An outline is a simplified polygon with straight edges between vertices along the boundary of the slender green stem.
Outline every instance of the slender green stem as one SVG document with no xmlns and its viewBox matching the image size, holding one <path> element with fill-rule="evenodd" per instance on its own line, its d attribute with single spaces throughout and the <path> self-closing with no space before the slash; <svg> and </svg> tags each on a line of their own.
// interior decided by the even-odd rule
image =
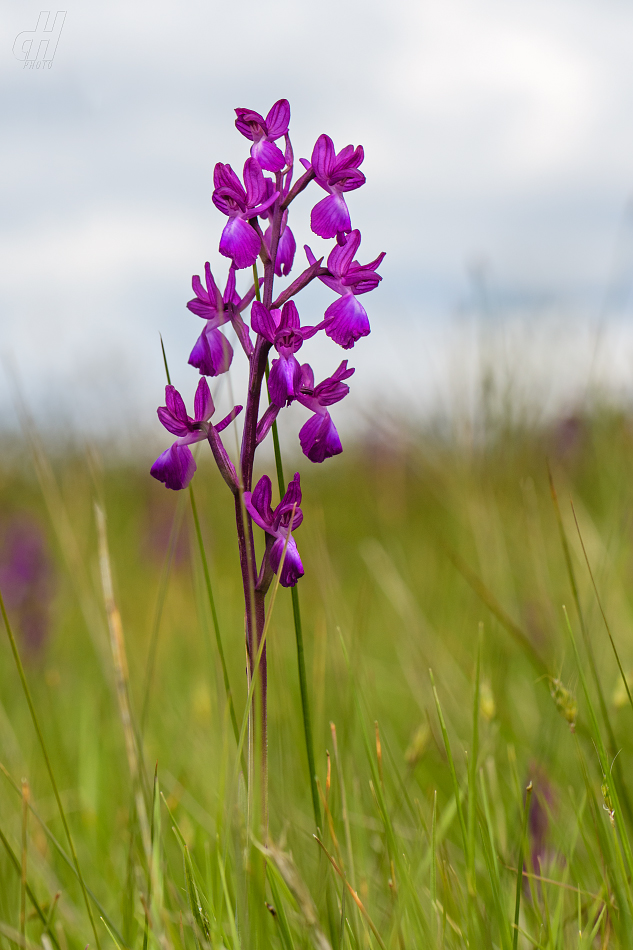
<svg viewBox="0 0 633 950">
<path fill-rule="evenodd" d="M 168 384 L 171 385 L 171 381 L 166 354 L 162 334 L 159 334 L 164 365 L 165 370 Z"/>
<path fill-rule="evenodd" d="M 468 764 L 468 801 L 467 820 L 468 842 L 468 888 L 469 896 L 473 897 L 476 892 L 475 859 L 475 842 L 477 799 L 477 762 L 479 751 L 479 723 L 480 689 L 481 658 L 483 629 L 483 624 L 480 624 L 475 677 L 475 685 L 473 701 L 473 717 L 472 746 Z"/>
<path fill-rule="evenodd" d="M 610 753 L 613 758 L 616 754 L 619 748 L 609 714 L 605 697 L 598 673 L 595 655 L 590 638 L 580 600 L 579 592 L 568 541 L 562 518 L 558 497 L 551 472 L 548 467 L 550 490 L 571 588 L 574 601 L 579 620 L 583 641 L 589 661 L 589 667 L 597 694 L 602 718 L 608 737 Z M 633 809 L 622 776 L 619 759 L 615 759 L 615 766 L 622 789 L 624 805 L 630 821 L 633 821 Z M 576 521 L 575 511 L 572 503 L 572 512 Z M 628 691 L 628 684 L 625 676 L 624 681 Z"/>
<path fill-rule="evenodd" d="M 40 744 L 62 822 L 67 839 L 89 917 L 95 940 L 97 950 L 101 947 L 94 917 L 72 837 L 44 739 L 28 685 L 23 667 L 6 610 L 3 598 L 0 591 L 0 608 L 21 683 L 27 702 L 36 733 Z"/>
<path fill-rule="evenodd" d="M 294 586 L 291 591 L 297 650 L 297 656 L 303 720 L 310 779 L 313 809 L 316 827 L 321 828 L 321 815 L 317 783 L 311 718 L 307 684 L 302 628 L 298 590 Z"/>
</svg>

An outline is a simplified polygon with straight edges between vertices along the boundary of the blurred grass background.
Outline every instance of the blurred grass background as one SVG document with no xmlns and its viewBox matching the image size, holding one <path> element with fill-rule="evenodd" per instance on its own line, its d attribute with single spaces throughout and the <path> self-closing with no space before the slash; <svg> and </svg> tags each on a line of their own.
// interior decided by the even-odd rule
<svg viewBox="0 0 633 950">
<path fill-rule="evenodd" d="M 149 463 L 110 462 L 104 449 L 68 452 L 48 460 L 39 442 L 34 456 L 21 445 L 0 464 L 0 582 L 86 880 L 127 946 L 144 946 L 143 895 L 148 871 L 135 816 L 99 577 L 94 500 L 105 509 L 116 595 L 125 634 L 132 703 L 139 731 L 148 680 L 144 748 L 149 812 L 154 762 L 167 805 L 191 853 L 210 930 L 195 915 L 179 845 L 164 803 L 158 864 L 164 883 L 148 941 L 164 946 L 327 946 L 465 946 L 512 946 L 524 790 L 531 779 L 534 789 L 525 842 L 525 871 L 560 883 L 523 885 L 518 946 L 630 946 L 633 932 L 630 872 L 626 857 L 627 795 L 633 797 L 631 710 L 596 600 L 571 510 L 572 503 L 624 671 L 633 669 L 631 628 L 633 427 L 626 411 L 598 407 L 539 427 L 491 416 L 482 431 L 415 431 L 395 422 L 321 467 L 300 463 L 305 518 L 296 538 L 306 571 L 300 589 L 319 781 L 327 807 L 322 839 L 364 905 L 362 911 L 315 843 L 289 592 L 279 590 L 269 635 L 270 838 L 280 850 L 267 858 L 277 880 L 252 904 L 252 860 L 245 858 L 244 788 L 232 782 L 235 748 L 187 494 L 169 492 L 148 476 Z M 57 891 L 62 892 L 43 946 L 54 936 L 62 949 L 93 943 L 77 880 L 34 815 L 24 831 L 19 782 L 27 778 L 33 807 L 64 848 L 62 827 L 5 633 L 0 643 L 0 808 L 0 828 L 7 842 L 0 854 L 0 944 L 19 946 L 21 879 L 6 846 L 27 857 L 27 880 L 45 916 Z M 204 458 L 194 484 L 238 721 L 246 699 L 242 598 L 229 492 Z M 596 739 L 561 607 L 567 605 L 598 719 L 600 715 L 548 480 L 548 465 L 556 487 L 583 616 L 609 718 L 599 726 L 611 759 L 615 754 L 623 820 L 611 830 Z M 578 698 L 578 731 L 573 733 L 550 693 L 555 677 Z M 461 791 L 456 797 L 428 670 L 433 670 Z M 460 834 L 459 799 L 473 811 L 472 853 Z M 44 926 L 27 900 L 26 944 L 40 941 Z M 479 632 L 482 625 L 477 744 L 472 734 Z M 305 883 L 317 908 L 314 922 L 295 874 Z M 217 855 L 224 856 L 228 891 L 218 876 Z M 295 869 L 289 871 L 280 853 L 292 855 Z M 98 921 L 104 946 L 112 939 Z M 174 554 L 165 572 L 171 535 Z M 469 778 L 467 749 L 476 767 Z"/>
</svg>

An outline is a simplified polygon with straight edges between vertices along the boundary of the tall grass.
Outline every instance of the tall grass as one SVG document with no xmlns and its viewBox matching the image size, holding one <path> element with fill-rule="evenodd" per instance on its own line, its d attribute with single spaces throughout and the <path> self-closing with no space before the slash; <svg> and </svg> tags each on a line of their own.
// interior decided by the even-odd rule
<svg viewBox="0 0 633 950">
<path fill-rule="evenodd" d="M 195 484 L 195 511 L 148 477 L 145 465 L 105 466 L 94 453 L 24 464 L 0 472 L 0 518 L 28 512 L 44 529 L 58 581 L 47 639 L 38 651 L 27 646 L 18 608 L 6 597 L 19 663 L 4 632 L 0 653 L 0 945 L 61 950 L 97 945 L 136 948 L 277 948 L 543 947 L 628 947 L 633 945 L 633 710 L 630 699 L 633 554 L 632 509 L 633 429 L 625 414 L 599 411 L 540 431 L 500 426 L 478 444 L 411 432 L 376 440 L 302 472 L 305 518 L 299 541 L 305 568 L 300 597 L 314 737 L 321 828 L 316 829 L 301 705 L 291 596 L 280 589 L 267 633 L 269 672 L 269 832 L 248 811 L 253 796 L 236 743 L 246 704 L 243 605 L 225 486 L 203 463 Z M 7 555 L 0 542 L 0 584 Z"/>
</svg>

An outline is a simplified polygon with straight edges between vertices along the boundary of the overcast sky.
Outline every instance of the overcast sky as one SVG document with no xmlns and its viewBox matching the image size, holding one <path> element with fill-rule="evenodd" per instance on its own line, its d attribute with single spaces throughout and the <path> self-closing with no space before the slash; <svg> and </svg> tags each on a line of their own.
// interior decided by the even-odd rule
<svg viewBox="0 0 633 950">
<path fill-rule="evenodd" d="M 224 219 L 211 203 L 213 165 L 220 159 L 240 168 L 249 150 L 234 126 L 234 106 L 247 106 L 264 113 L 280 96 L 290 99 L 295 156 L 308 156 L 319 133 L 328 132 L 337 146 L 364 144 L 367 184 L 349 197 L 353 221 L 363 234 L 361 261 L 386 251 L 381 287 L 365 299 L 374 333 L 353 350 L 358 395 L 385 391 L 421 405 L 448 389 L 457 374 L 454 354 L 473 350 L 469 314 L 486 311 L 493 322 L 514 314 L 558 321 L 556 361 L 592 351 L 590 320 L 606 315 L 612 319 L 601 340 L 603 371 L 624 381 L 632 370 L 627 293 L 633 264 L 633 230 L 627 209 L 633 190 L 633 6 L 623 0 L 415 0 L 391 3 L 324 0 L 320 5 L 286 2 L 85 2 L 69 5 L 51 69 L 27 69 L 12 50 L 18 33 L 35 29 L 41 8 L 29 2 L 4 3 L 1 25 L 0 96 L 3 137 L 0 183 L 0 353 L 17 366 L 28 401 L 43 420 L 57 406 L 87 425 L 134 424 L 158 404 L 163 381 L 157 332 L 163 332 L 176 379 L 188 395 L 197 379 L 185 359 L 202 325 L 185 308 L 192 278 L 208 258 L 221 274 L 217 244 Z M 310 207 L 323 193 L 310 192 L 296 202 L 293 227 L 299 242 L 319 244 L 306 227 Z M 333 344 L 317 344 L 315 361 L 327 373 L 344 356 Z M 0 410 L 8 412 L 10 386 L 0 369 Z M 309 297 L 311 308 L 326 307 L 332 295 L 325 288 Z"/>
</svg>

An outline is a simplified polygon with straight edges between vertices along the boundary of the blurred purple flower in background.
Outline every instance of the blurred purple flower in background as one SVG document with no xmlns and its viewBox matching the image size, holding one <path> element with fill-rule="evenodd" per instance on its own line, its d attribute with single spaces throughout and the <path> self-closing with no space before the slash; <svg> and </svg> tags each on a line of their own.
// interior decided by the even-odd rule
<svg viewBox="0 0 633 950">
<path fill-rule="evenodd" d="M 528 828 L 532 868 L 536 874 L 543 874 L 547 866 L 552 851 L 550 831 L 550 817 L 555 806 L 555 797 L 552 785 L 543 767 L 532 764 L 531 769 L 531 774 L 537 776 L 534 780 L 534 787 L 535 793 L 531 803 Z"/>
<path fill-rule="evenodd" d="M 56 586 L 54 570 L 45 535 L 39 523 L 28 515 L 15 515 L 0 523 L 0 586 L 7 609 L 14 614 L 17 629 L 28 652 L 34 654 L 41 650 L 45 643 L 51 624 L 51 605 Z"/>
</svg>

